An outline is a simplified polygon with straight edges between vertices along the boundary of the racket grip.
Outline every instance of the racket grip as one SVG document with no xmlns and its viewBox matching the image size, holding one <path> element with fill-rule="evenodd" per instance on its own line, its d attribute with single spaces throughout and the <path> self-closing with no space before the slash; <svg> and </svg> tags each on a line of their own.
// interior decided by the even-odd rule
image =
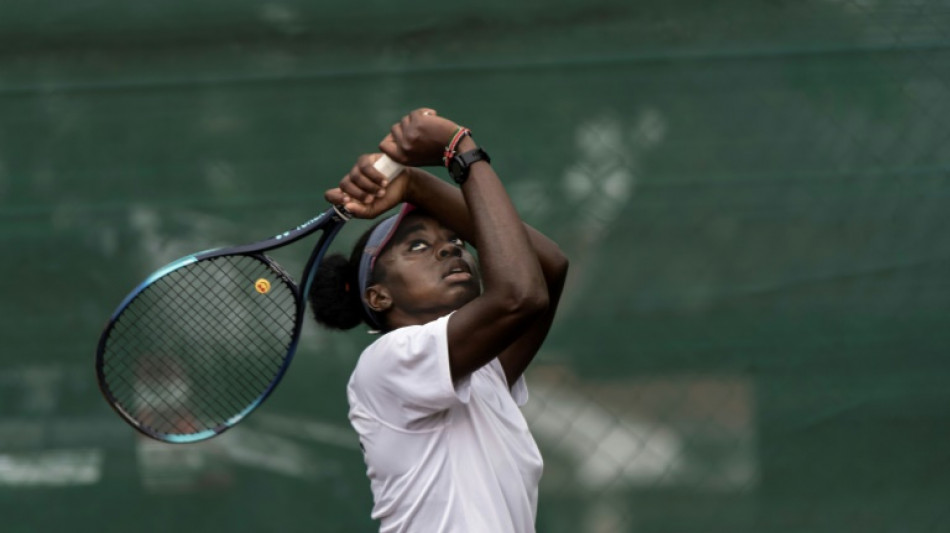
<svg viewBox="0 0 950 533">
<path fill-rule="evenodd" d="M 391 180 L 402 172 L 406 167 L 394 161 L 384 154 L 373 165 L 376 170 L 385 175 L 388 180 Z"/>
<path fill-rule="evenodd" d="M 390 181 L 400 174 L 405 168 L 405 166 L 394 161 L 384 154 L 373 164 L 375 169 L 384 175 Z M 343 220 L 349 220 L 354 216 L 342 205 L 334 205 L 333 208 Z"/>
</svg>

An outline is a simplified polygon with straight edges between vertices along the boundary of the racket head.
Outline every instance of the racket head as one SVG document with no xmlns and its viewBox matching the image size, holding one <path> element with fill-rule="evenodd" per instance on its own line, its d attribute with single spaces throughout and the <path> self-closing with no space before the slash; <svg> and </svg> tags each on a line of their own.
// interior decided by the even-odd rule
<svg viewBox="0 0 950 533">
<path fill-rule="evenodd" d="M 158 440 L 175 443 L 195 442 L 216 436 L 241 421 L 270 395 L 285 373 L 293 357 L 302 324 L 304 301 L 297 286 L 278 264 L 262 253 L 205 252 L 178 260 L 151 275 L 125 298 L 108 322 L 100 338 L 96 358 L 97 379 L 104 397 L 120 416 L 141 433 Z"/>
</svg>

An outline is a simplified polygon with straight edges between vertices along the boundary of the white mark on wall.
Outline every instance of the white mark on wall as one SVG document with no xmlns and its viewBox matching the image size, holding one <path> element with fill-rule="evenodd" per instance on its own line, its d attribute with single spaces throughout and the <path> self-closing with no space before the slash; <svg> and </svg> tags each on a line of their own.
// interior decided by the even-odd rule
<svg viewBox="0 0 950 533">
<path fill-rule="evenodd" d="M 99 449 L 70 449 L 27 452 L 12 454 L 0 454 L 0 486 L 35 487 L 55 487 L 96 484 L 100 479 L 102 474 L 103 455 Z"/>
<path fill-rule="evenodd" d="M 574 163 L 566 169 L 563 178 L 563 188 L 570 203 L 576 205 L 580 224 L 587 238 L 597 238 L 609 228 L 635 193 L 640 167 L 640 161 L 646 152 L 662 141 L 666 133 L 666 121 L 658 110 L 648 109 L 639 113 L 629 130 L 616 116 L 604 116 L 582 123 L 576 130 L 575 141 L 578 157 Z"/>
<path fill-rule="evenodd" d="M 262 5 L 259 15 L 262 21 L 266 22 L 285 34 L 292 35 L 296 35 L 305 31 L 306 27 L 303 21 L 297 12 L 289 6 L 275 2 L 269 2 Z"/>
</svg>

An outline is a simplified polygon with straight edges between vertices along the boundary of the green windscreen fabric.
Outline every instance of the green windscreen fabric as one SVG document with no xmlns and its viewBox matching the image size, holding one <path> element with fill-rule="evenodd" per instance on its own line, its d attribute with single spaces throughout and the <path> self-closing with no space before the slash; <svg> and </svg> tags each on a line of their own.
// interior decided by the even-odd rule
<svg viewBox="0 0 950 533">
<path fill-rule="evenodd" d="M 6 0 L 0 6 L 0 276 L 0 532 L 57 531 L 369 532 L 377 530 L 365 465 L 347 417 L 346 384 L 360 350 L 374 338 L 362 328 L 338 334 L 308 323 L 288 375 L 267 402 L 234 430 L 200 445 L 164 445 L 138 436 L 114 414 L 99 394 L 92 363 L 100 330 L 121 299 L 154 269 L 191 252 L 264 238 L 300 224 L 327 208 L 322 196 L 409 111 L 425 105 L 469 127 L 491 158 L 525 221 L 556 240 L 571 260 L 571 272 L 552 332 L 526 375 L 531 397 L 523 411 L 545 459 L 536 529 L 544 533 L 946 531 L 950 518 L 950 167 L 950 7 L 936 0 L 863 0 L 622 2 L 618 0 L 478 3 L 200 0 L 67 2 Z M 274 258 L 296 276 L 309 254 L 308 241 L 273 252 Z M 370 223 L 356 220 L 343 230 L 333 249 L 345 253 Z"/>
</svg>

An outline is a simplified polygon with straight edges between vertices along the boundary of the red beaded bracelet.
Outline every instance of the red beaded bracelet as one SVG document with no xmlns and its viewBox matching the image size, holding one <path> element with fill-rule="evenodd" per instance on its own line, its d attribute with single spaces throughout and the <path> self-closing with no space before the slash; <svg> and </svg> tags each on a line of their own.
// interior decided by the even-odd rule
<svg viewBox="0 0 950 533">
<path fill-rule="evenodd" d="M 443 159 L 444 165 L 448 168 L 451 161 L 457 154 L 457 146 L 465 136 L 470 136 L 472 132 L 468 129 L 460 126 L 453 135 L 449 143 L 445 148 Z"/>
</svg>

